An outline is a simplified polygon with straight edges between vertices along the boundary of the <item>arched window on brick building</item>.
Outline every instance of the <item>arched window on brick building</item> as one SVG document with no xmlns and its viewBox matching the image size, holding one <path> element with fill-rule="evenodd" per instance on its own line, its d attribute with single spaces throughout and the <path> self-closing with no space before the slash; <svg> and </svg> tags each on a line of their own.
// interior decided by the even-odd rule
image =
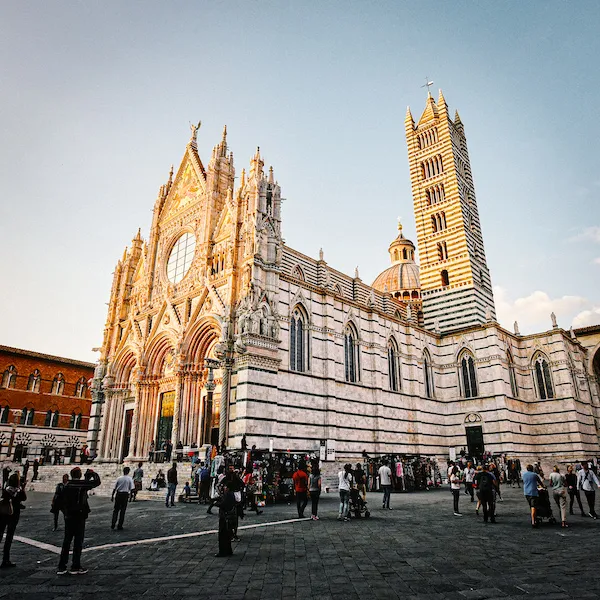
<svg viewBox="0 0 600 600">
<path fill-rule="evenodd" d="M 39 370 L 35 369 L 29 376 L 27 390 L 33 392 L 39 392 L 41 383 L 41 375 Z"/>
<path fill-rule="evenodd" d="M 3 388 L 16 388 L 17 371 L 16 367 L 13 365 L 11 365 L 3 372 L 2 385 Z"/>
<path fill-rule="evenodd" d="M 62 373 L 58 373 L 54 379 L 52 385 L 52 394 L 61 395 L 64 393 L 64 377 Z"/>
</svg>

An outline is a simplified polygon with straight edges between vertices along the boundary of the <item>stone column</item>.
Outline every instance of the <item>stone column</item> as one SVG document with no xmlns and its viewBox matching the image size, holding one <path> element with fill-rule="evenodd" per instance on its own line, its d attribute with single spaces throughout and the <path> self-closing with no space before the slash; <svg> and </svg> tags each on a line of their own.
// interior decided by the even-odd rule
<svg viewBox="0 0 600 600">
<path fill-rule="evenodd" d="M 91 456 L 97 456 L 99 453 L 99 437 L 102 424 L 104 398 L 103 379 L 106 373 L 106 361 L 99 361 L 95 369 L 91 387 L 91 394 L 92 400 L 89 423 L 88 426 L 87 443 Z"/>
<path fill-rule="evenodd" d="M 231 371 L 233 360 L 227 356 L 222 363 L 222 373 L 221 394 L 219 412 L 219 447 L 223 448 L 227 446 L 228 430 L 229 408 L 230 382 Z"/>
<path fill-rule="evenodd" d="M 138 434 L 139 425 L 141 417 L 141 398 L 143 386 L 143 379 L 144 373 L 140 368 L 139 370 L 137 370 L 135 379 L 133 385 L 133 391 L 135 400 L 130 439 L 129 455 L 125 459 L 133 460 L 138 456 L 137 452 Z"/>
<path fill-rule="evenodd" d="M 174 410 L 173 425 L 171 439 L 174 448 L 179 440 L 181 424 L 181 414 L 182 388 L 182 381 L 183 375 L 180 369 L 176 371 L 176 380 L 174 404 Z"/>
</svg>

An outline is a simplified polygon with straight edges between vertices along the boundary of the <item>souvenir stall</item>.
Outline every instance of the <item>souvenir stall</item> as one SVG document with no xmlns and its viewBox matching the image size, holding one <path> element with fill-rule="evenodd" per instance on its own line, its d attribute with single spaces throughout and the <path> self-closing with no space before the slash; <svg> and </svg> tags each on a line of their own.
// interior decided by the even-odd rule
<svg viewBox="0 0 600 600">
<path fill-rule="evenodd" d="M 392 471 L 394 490 L 408 492 L 419 490 L 426 490 L 443 485 L 439 467 L 436 458 L 402 454 L 389 454 L 368 459 L 366 467 L 367 479 L 367 487 L 369 491 L 379 490 L 379 484 L 378 471 L 385 460 Z"/>
</svg>

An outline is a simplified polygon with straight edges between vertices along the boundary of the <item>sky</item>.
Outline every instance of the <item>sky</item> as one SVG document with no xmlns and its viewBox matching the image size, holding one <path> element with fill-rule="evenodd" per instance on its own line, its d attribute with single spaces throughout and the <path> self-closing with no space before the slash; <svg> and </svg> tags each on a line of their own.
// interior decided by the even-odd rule
<svg viewBox="0 0 600 600">
<path fill-rule="evenodd" d="M 407 105 L 417 119 L 425 106 L 425 79 L 434 80 L 433 95 L 441 88 L 452 113 L 457 107 L 464 122 L 499 322 L 510 330 L 517 319 L 522 334 L 551 329 L 550 313 L 554 311 L 562 328 L 600 323 L 600 172 L 597 165 L 600 134 L 598 73 L 600 5 L 597 1 L 418 2 L 213 0 L 209 1 L 0 1 L 0 344 L 91 361 L 101 344 L 114 267 L 139 227 L 147 237 L 155 198 L 171 167 L 180 163 L 190 134 L 189 123 L 203 120 L 197 143 L 205 165 L 225 123 L 238 175 L 259 145 L 266 165 L 272 165 L 284 197 L 282 229 L 287 245 L 316 258 L 322 246 L 327 263 L 351 275 L 357 265 L 362 280 L 369 284 L 389 265 L 388 245 L 397 234 L 397 216 L 401 216 L 405 235 L 416 241 L 404 128 Z"/>
</svg>

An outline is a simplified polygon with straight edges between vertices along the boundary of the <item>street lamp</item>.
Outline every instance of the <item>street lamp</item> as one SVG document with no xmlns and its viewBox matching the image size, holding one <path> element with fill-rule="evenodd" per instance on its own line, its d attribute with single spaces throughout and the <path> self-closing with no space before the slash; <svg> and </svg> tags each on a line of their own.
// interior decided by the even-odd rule
<svg viewBox="0 0 600 600">
<path fill-rule="evenodd" d="M 13 447 L 18 423 L 22 413 L 22 411 L 18 409 L 13 411 L 13 421 L 14 421 L 11 425 L 11 435 L 8 449 L 7 458 L 10 458 L 12 451 Z"/>
</svg>

